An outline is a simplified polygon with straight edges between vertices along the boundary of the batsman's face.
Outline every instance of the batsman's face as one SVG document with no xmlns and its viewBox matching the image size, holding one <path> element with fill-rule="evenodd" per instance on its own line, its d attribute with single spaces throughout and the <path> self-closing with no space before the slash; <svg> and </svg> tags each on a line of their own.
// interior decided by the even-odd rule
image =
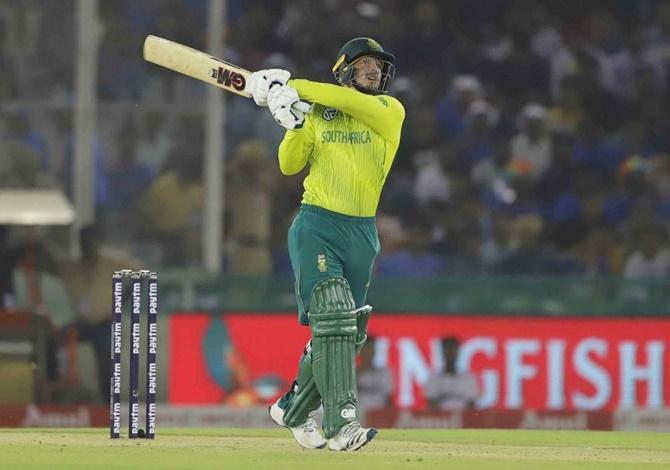
<svg viewBox="0 0 670 470">
<path fill-rule="evenodd" d="M 354 63 L 354 80 L 358 85 L 371 90 L 376 90 L 379 88 L 381 81 L 382 65 L 382 61 L 378 58 L 370 56 L 363 56 Z"/>
</svg>

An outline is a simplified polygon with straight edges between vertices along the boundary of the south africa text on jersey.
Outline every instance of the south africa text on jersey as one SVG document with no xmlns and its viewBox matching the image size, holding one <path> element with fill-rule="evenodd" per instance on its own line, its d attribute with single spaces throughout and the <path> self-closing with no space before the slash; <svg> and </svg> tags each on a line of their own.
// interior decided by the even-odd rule
<svg viewBox="0 0 670 470">
<path fill-rule="evenodd" d="M 365 144 L 371 141 L 370 130 L 348 132 L 333 130 L 326 130 L 328 131 L 323 131 L 321 135 L 322 139 L 321 143 L 340 143 L 361 144 Z"/>
</svg>

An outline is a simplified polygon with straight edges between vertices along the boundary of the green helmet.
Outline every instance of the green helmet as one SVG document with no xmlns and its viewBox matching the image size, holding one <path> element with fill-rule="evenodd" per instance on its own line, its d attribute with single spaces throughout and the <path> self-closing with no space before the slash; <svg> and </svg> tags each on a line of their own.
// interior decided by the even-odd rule
<svg viewBox="0 0 670 470">
<path fill-rule="evenodd" d="M 340 50 L 338 54 L 338 58 L 332 69 L 336 80 L 342 85 L 352 84 L 355 88 L 364 93 L 371 94 L 380 94 L 387 93 L 390 83 L 395 74 L 395 68 L 394 64 L 395 56 L 385 51 L 381 45 L 376 41 L 370 38 L 364 37 L 359 37 L 348 41 Z M 377 89 L 369 89 L 361 86 L 354 82 L 354 63 L 363 56 L 372 56 L 382 60 L 382 65 L 380 85 Z"/>
</svg>

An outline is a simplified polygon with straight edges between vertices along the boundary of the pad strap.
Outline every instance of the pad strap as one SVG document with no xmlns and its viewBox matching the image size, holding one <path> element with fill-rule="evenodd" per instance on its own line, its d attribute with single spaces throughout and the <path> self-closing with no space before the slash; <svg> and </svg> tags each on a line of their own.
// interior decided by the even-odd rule
<svg viewBox="0 0 670 470">
<path fill-rule="evenodd" d="M 356 340 L 356 354 L 360 353 L 361 350 L 367 339 L 367 329 L 368 321 L 373 309 L 369 304 L 355 310 L 356 316 L 357 329 Z"/>
<path fill-rule="evenodd" d="M 284 424 L 290 427 L 296 427 L 304 424 L 309 417 L 310 413 L 318 409 L 321 404 L 321 397 L 314 381 L 312 367 L 312 345 L 309 341 L 301 357 L 299 365 L 298 372 L 293 389 L 289 395 L 289 398 L 284 407 L 285 413 L 283 417 Z"/>
</svg>

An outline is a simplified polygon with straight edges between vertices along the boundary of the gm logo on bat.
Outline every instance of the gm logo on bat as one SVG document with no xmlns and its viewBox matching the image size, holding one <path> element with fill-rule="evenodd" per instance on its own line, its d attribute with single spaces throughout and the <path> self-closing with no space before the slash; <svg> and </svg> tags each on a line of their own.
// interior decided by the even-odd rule
<svg viewBox="0 0 670 470">
<path fill-rule="evenodd" d="M 217 83 L 221 84 L 227 87 L 232 87 L 237 90 L 240 91 L 244 90 L 246 83 L 245 77 L 243 75 L 233 71 L 220 66 L 220 67 L 211 70 L 211 76 L 217 80 Z"/>
</svg>

